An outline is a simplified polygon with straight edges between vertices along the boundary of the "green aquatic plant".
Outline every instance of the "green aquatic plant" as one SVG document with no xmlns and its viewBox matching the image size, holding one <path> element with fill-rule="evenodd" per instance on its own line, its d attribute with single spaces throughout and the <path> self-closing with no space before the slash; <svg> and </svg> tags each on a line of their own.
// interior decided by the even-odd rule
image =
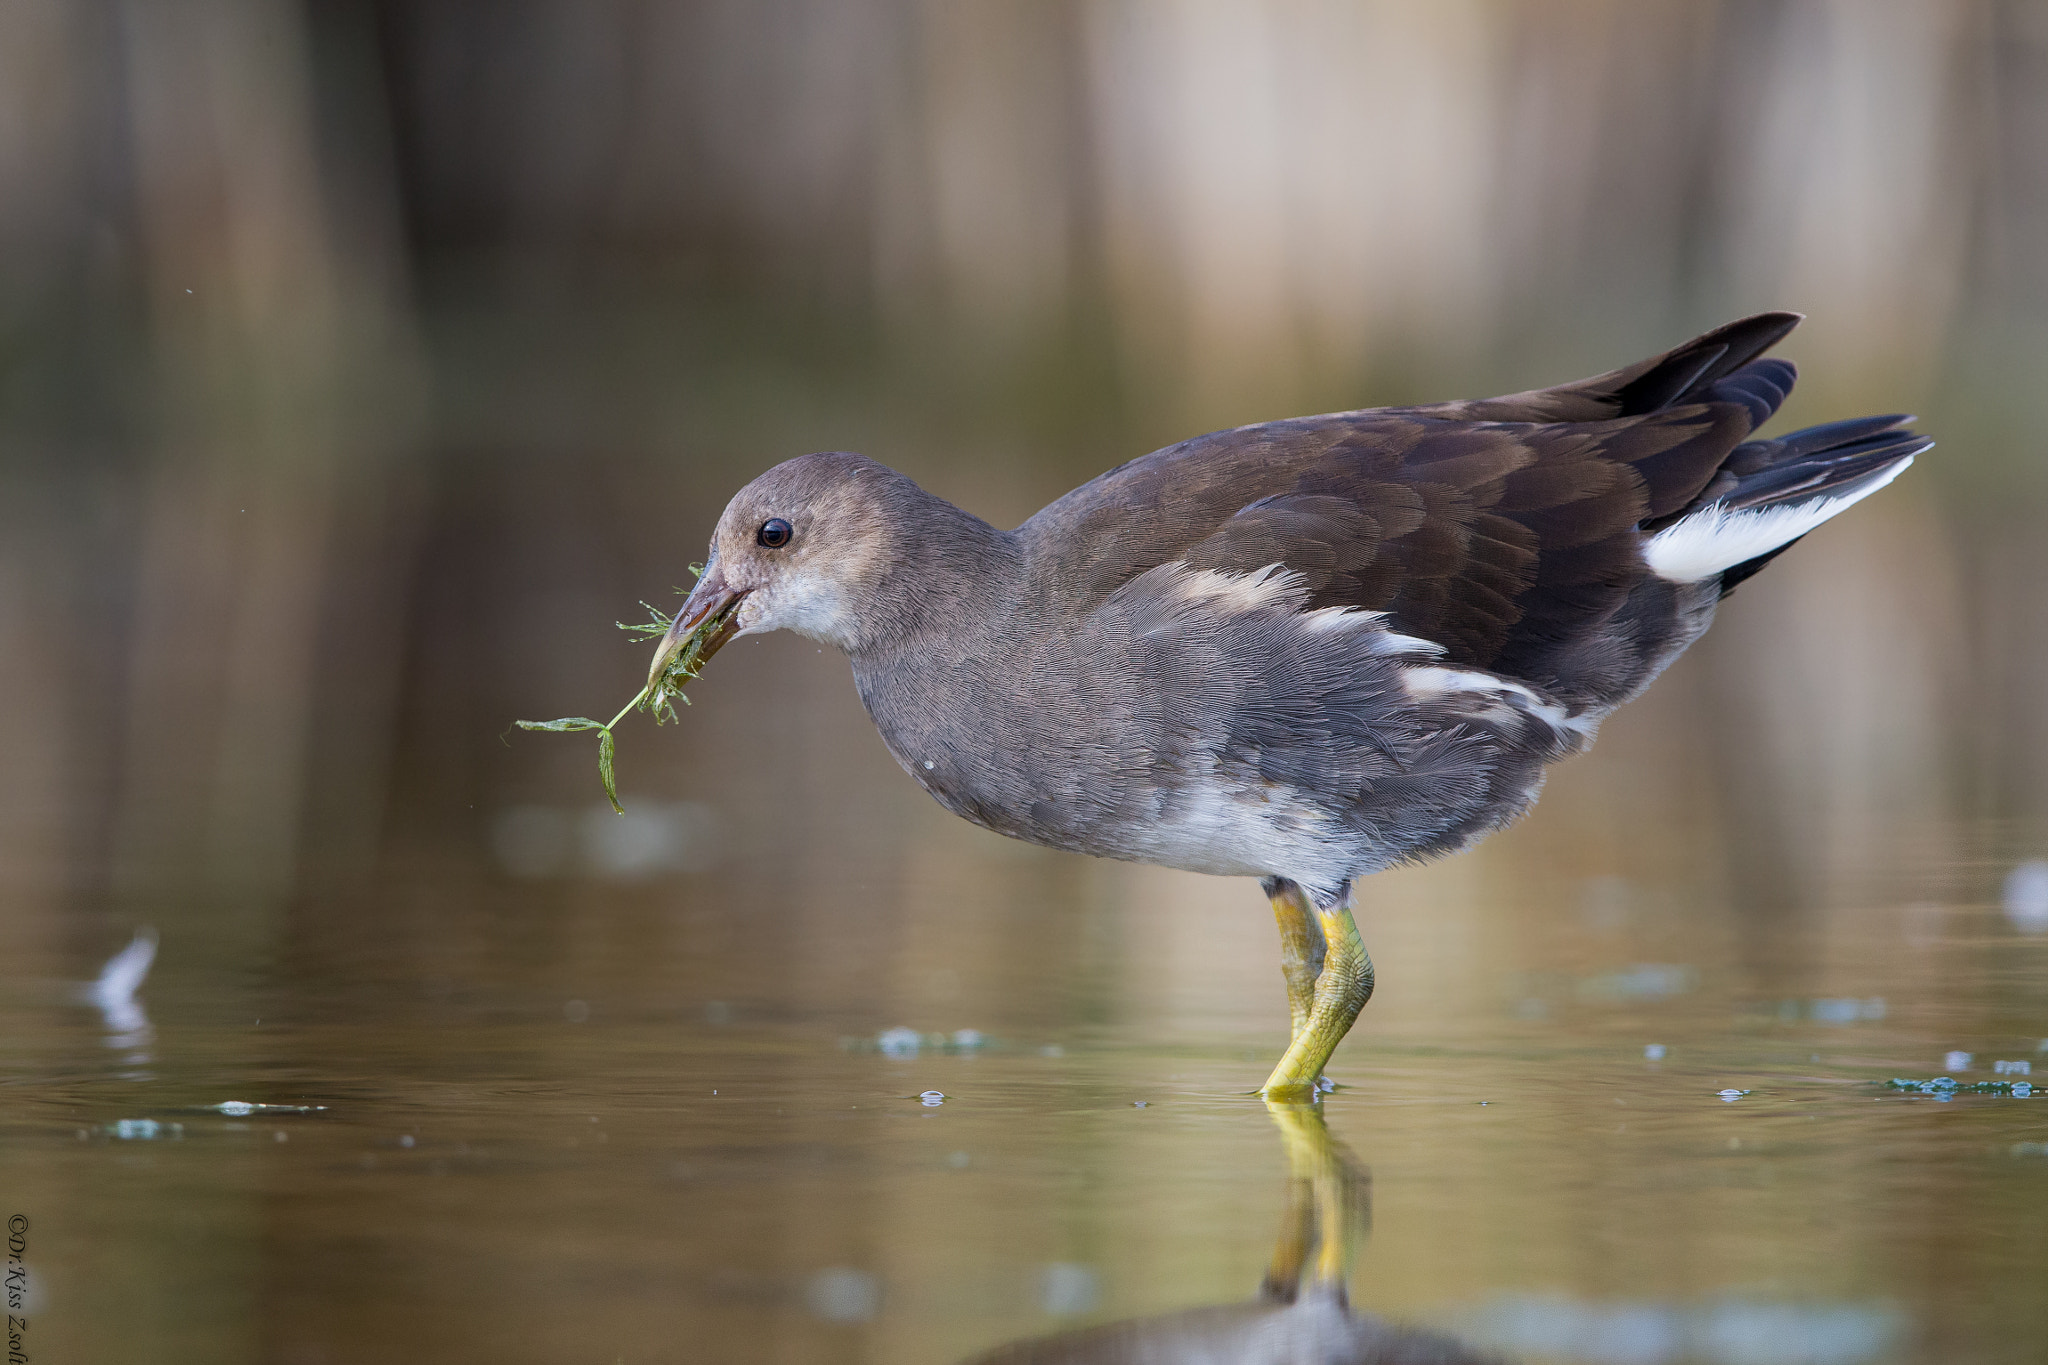
<svg viewBox="0 0 2048 1365">
<path fill-rule="evenodd" d="M 714 650 L 737 605 L 735 601 L 696 624 L 644 686 L 608 723 L 581 716 L 545 721 L 518 720 L 514 723 L 521 729 L 562 733 L 595 731 L 599 732 L 598 771 L 606 795 L 616 813 L 625 813 L 616 793 L 614 728 L 635 709 L 648 711 L 660 725 L 677 719 L 674 702 L 689 704 L 682 688 L 698 675 L 708 653 Z M 643 601 L 651 620 L 639 623 L 615 622 L 621 631 L 642 640 L 664 642 L 677 617 Z M 691 565 L 692 572 L 701 575 L 701 566 Z"/>
</svg>

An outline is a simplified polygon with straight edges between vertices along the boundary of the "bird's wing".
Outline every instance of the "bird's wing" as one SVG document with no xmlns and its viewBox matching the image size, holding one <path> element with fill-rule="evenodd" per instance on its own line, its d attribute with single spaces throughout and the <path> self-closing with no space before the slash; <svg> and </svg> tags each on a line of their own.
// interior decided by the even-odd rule
<svg viewBox="0 0 2048 1365">
<path fill-rule="evenodd" d="M 1575 384 L 1504 398 L 1418 408 L 1365 410 L 1263 424 L 1198 437 L 1128 463 L 1050 505 L 1022 529 L 1064 592 L 1099 601 L 1146 570 L 1180 560 L 1190 569 L 1245 575 L 1277 563 L 1302 578 L 1310 607 L 1353 607 L 1388 612 L 1391 626 L 1442 645 L 1449 662 L 1520 676 L 1519 666 L 1610 617 L 1647 576 L 1640 531 L 1690 507 L 1740 442 L 1781 402 L 1794 377 L 1789 363 L 1754 359 L 1798 320 L 1776 313 L 1733 324 L 1649 361 Z"/>
</svg>

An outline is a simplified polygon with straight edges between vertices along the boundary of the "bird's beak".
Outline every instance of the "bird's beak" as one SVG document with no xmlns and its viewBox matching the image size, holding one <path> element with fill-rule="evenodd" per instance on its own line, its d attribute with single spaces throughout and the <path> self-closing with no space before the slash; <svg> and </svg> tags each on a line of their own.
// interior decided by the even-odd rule
<svg viewBox="0 0 2048 1365">
<path fill-rule="evenodd" d="M 659 680 L 678 655 L 695 643 L 691 664 L 693 673 L 738 631 L 737 607 L 746 592 L 728 587 L 715 561 L 708 565 L 681 607 L 654 656 L 648 677 L 651 685 Z"/>
</svg>

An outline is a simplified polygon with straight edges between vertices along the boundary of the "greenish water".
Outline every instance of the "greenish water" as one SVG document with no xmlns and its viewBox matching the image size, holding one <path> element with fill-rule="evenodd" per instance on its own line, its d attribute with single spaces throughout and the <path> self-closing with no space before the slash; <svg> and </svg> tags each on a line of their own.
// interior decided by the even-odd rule
<svg viewBox="0 0 2048 1365">
<path fill-rule="evenodd" d="M 2012 830 L 1949 831 L 1940 869 L 1902 840 L 1864 869 L 1873 886 L 1935 874 L 1994 894 L 1890 906 L 1873 897 L 1809 917 L 1761 954 L 1742 945 L 1731 910 L 1689 901 L 1685 885 L 1544 871 L 1529 852 L 1562 833 L 1539 818 L 1500 852 L 1367 882 L 1362 903 L 1383 986 L 1335 1063 L 1325 1138 L 1291 1138 L 1251 1091 L 1284 1041 L 1285 1013 L 1268 917 L 1254 887 L 1041 855 L 937 823 L 921 861 L 839 861 L 821 882 L 800 857 L 638 879 L 511 877 L 387 889 L 231 976 L 181 965 L 194 914 L 166 906 L 158 961 L 129 1014 L 46 979 L 0 1004 L 3 1211 L 25 1217 L 26 1342 L 35 1361 L 954 1361 L 1022 1339 L 1145 1320 L 1029 1360 L 1458 1360 L 1447 1344 L 1524 1360 L 1778 1362 L 2033 1361 L 2047 1332 L 2048 1096 L 2011 1093 L 2048 1061 L 2048 944 L 1995 898 Z M 1354 1320 L 1310 1294 L 1292 1309 L 1193 1310 L 1253 1303 L 1306 1198 L 1304 1159 L 1342 1186 L 1335 1226 Z M 1946 1070 L 1962 1083 L 2006 1082 L 2006 1094 L 1901 1092 L 1885 1083 Z"/>
</svg>

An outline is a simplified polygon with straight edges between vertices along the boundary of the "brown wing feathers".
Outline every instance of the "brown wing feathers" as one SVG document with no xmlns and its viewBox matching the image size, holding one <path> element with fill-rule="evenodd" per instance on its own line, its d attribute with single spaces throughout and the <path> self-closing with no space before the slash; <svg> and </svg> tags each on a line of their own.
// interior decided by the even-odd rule
<svg viewBox="0 0 2048 1365">
<path fill-rule="evenodd" d="M 1551 683 L 1559 649 L 1611 617 L 1646 578 L 1637 528 L 1670 520 L 1716 488 L 1733 451 L 1782 401 L 1794 377 L 1789 363 L 1757 358 L 1800 320 L 1780 312 L 1734 322 L 1651 360 L 1558 388 L 1480 401 L 1335 414 L 1212 433 L 1133 461 L 1067 496 L 1036 519 L 1065 555 L 1083 554 L 1069 581 L 1096 598 L 1153 565 L 1178 557 L 1194 568 L 1246 574 L 1278 562 L 1303 577 L 1314 604 L 1388 611 L 1399 629 L 1443 644 L 1448 660 Z"/>
</svg>

